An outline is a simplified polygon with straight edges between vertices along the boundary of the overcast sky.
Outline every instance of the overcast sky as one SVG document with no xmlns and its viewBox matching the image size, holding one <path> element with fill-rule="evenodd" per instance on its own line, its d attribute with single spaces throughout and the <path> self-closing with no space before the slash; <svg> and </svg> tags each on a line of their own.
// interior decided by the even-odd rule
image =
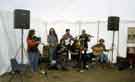
<svg viewBox="0 0 135 82">
<path fill-rule="evenodd" d="M 91 17 L 98 18 L 105 18 L 109 16 L 110 15 L 114 15 L 119 16 L 124 19 L 125 18 L 131 19 L 135 19 L 135 0 L 0 0 L 0 9 L 3 10 L 14 11 L 12 10 L 16 8 L 18 9 L 20 8 L 32 10 L 31 11 L 32 16 L 39 16 L 49 20 L 66 19 L 78 19 Z"/>
</svg>

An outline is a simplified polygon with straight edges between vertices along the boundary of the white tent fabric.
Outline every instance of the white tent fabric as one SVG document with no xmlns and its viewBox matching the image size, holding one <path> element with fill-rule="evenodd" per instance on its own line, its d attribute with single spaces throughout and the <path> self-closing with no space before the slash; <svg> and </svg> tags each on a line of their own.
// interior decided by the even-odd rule
<svg viewBox="0 0 135 82">
<path fill-rule="evenodd" d="M 31 10 L 32 14 L 32 16 L 39 16 L 43 18 L 48 21 L 48 20 L 51 21 L 56 20 L 60 20 L 64 19 L 73 21 L 76 20 L 88 20 L 89 18 L 98 19 L 105 18 L 109 16 L 110 15 L 114 15 L 119 16 L 123 19 L 134 19 L 135 17 L 135 7 L 134 5 L 135 1 L 133 0 L 20 0 L 22 1 L 18 0 L 1 0 L 0 3 L 1 6 L 0 9 L 4 10 L 8 10 L 11 11 L 16 8 L 20 9 L 20 8 L 24 9 L 28 9 Z"/>
</svg>

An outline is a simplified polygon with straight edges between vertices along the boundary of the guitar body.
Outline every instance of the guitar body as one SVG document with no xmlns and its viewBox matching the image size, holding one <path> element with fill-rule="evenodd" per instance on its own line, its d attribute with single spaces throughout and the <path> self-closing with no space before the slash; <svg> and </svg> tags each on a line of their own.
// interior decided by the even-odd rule
<svg viewBox="0 0 135 82">
<path fill-rule="evenodd" d="M 93 55 L 98 56 L 102 54 L 104 50 L 103 47 L 95 47 L 91 50 L 93 50 Z"/>
</svg>

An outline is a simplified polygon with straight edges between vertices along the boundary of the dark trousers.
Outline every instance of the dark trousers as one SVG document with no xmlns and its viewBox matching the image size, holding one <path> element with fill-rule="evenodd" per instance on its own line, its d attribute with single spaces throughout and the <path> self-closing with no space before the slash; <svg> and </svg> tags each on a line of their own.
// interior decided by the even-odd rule
<svg viewBox="0 0 135 82">
<path fill-rule="evenodd" d="M 67 55 L 59 55 L 56 60 L 57 64 L 57 67 L 60 69 L 67 69 L 68 65 L 68 59 Z"/>
</svg>

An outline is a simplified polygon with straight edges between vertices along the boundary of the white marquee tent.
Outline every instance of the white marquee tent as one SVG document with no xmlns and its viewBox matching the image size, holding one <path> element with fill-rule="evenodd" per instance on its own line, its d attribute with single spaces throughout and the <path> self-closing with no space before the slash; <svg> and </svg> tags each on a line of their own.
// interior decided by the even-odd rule
<svg viewBox="0 0 135 82">
<path fill-rule="evenodd" d="M 21 0 L 23 1 L 17 0 L 2 0 L 4 1 L 0 1 L 0 34 L 1 38 L 0 43 L 0 75 L 1 75 L 11 70 L 10 63 L 10 59 L 16 55 L 19 49 L 21 40 L 20 42 L 21 35 L 20 30 L 14 29 L 13 20 L 13 10 L 17 8 L 18 9 L 27 9 L 31 11 L 31 28 L 32 28 L 36 29 L 37 33 L 37 37 L 38 36 L 42 37 L 42 42 L 46 43 L 46 37 L 48 33 L 48 31 L 50 27 L 54 27 L 60 39 L 64 33 L 66 28 L 70 28 L 73 35 L 76 36 L 80 33 L 82 29 L 86 29 L 88 34 L 89 33 L 94 36 L 89 44 L 89 48 L 90 47 L 94 44 L 95 44 L 98 38 L 104 38 L 106 42 L 107 48 L 111 48 L 112 42 L 112 32 L 108 31 L 107 30 L 107 17 L 111 15 L 118 16 L 120 16 L 121 21 L 120 22 L 119 32 L 116 32 L 115 37 L 113 60 L 114 64 L 116 61 L 116 56 L 118 55 L 124 57 L 126 57 L 127 39 L 127 31 L 128 27 L 135 27 L 135 7 L 134 5 L 135 1 L 133 0 Z M 110 61 L 112 61 L 112 55 L 110 51 L 108 58 L 109 57 Z M 26 38 L 28 30 L 25 30 L 24 37 L 25 38 Z M 27 54 L 25 54 L 25 58 L 24 59 L 26 60 L 25 64 L 27 61 Z M 24 40 L 25 48 L 26 50 L 26 40 Z M 18 59 L 19 61 L 19 57 L 17 57 Z"/>
</svg>

